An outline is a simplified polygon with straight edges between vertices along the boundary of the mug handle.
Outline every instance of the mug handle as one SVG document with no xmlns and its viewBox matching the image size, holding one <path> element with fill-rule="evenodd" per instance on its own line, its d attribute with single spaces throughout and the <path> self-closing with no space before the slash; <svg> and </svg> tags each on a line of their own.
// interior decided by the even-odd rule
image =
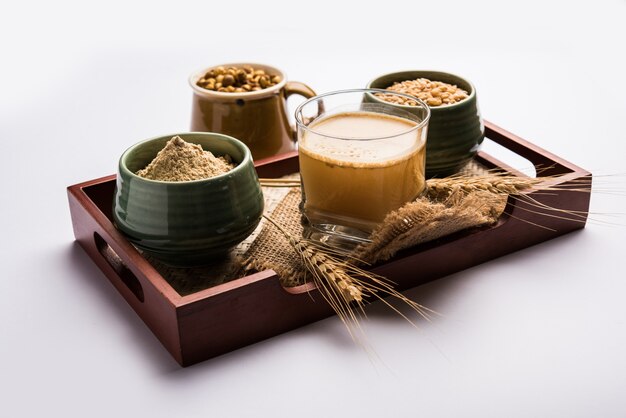
<svg viewBox="0 0 626 418">
<path fill-rule="evenodd" d="M 315 91 L 303 83 L 294 81 L 288 81 L 285 85 L 284 89 L 285 91 L 285 97 L 287 98 L 294 94 L 300 95 L 308 99 L 316 96 Z"/>
<path fill-rule="evenodd" d="M 299 95 L 304 97 L 307 99 L 311 98 L 317 95 L 314 90 L 305 84 L 300 82 L 294 81 L 288 81 L 285 85 L 284 89 L 285 95 L 285 100 L 289 98 L 292 95 Z M 292 133 L 292 139 L 295 143 L 297 140 L 297 131 L 295 125 L 291 125 Z"/>
</svg>

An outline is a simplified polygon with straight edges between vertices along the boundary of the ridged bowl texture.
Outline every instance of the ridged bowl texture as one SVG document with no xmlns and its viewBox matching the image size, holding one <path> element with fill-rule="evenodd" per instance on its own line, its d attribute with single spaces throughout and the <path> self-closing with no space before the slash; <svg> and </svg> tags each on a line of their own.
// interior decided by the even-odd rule
<svg viewBox="0 0 626 418">
<path fill-rule="evenodd" d="M 241 142 L 229 136 L 213 133 L 182 133 L 163 136 L 146 140 L 131 147 L 120 158 L 113 205 L 113 215 L 115 224 L 136 247 L 156 259 L 172 266 L 187 267 L 205 265 L 222 256 L 252 233 L 260 221 L 264 206 L 263 196 L 249 149 Z M 134 173 L 146 166 L 174 135 L 188 142 L 198 144 L 217 156 L 230 155 L 237 166 L 229 172 L 211 178 L 193 181 L 171 182 L 149 180 L 138 176 Z"/>
<path fill-rule="evenodd" d="M 426 177 L 443 177 L 455 173 L 473 158 L 484 138 L 484 128 L 478 106 L 476 92 L 472 83 L 461 77 L 450 73 L 437 71 L 415 70 L 390 73 L 377 77 L 368 84 L 367 88 L 379 88 L 384 89 L 398 82 L 422 78 L 426 78 L 432 81 L 439 81 L 455 85 L 467 91 L 469 97 L 455 104 L 430 107 L 431 115 L 428 127 L 426 159 Z M 395 105 L 410 111 L 411 106 Z"/>
</svg>

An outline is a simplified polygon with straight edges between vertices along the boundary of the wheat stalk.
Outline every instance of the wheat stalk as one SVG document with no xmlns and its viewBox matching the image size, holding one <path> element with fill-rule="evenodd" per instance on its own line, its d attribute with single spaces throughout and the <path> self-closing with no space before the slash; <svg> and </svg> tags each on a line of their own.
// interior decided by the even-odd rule
<svg viewBox="0 0 626 418">
<path fill-rule="evenodd" d="M 518 176 L 506 173 L 499 173 L 493 172 L 489 174 L 476 176 L 472 175 L 455 175 L 439 179 L 435 178 L 427 180 L 427 196 L 432 199 L 437 200 L 442 200 L 458 191 L 469 193 L 477 191 L 487 191 L 497 194 L 517 195 L 529 190 L 542 183 L 551 176 L 535 178 Z M 575 179 L 570 181 L 571 186 L 550 186 L 540 187 L 539 190 L 569 190 L 590 192 L 589 183 L 587 179 Z M 298 187 L 302 184 L 299 179 L 280 179 L 260 178 L 261 185 L 265 187 Z M 577 188 L 577 183 L 584 187 Z"/>
<path fill-rule="evenodd" d="M 516 196 L 519 200 L 535 210 L 517 204 L 513 206 L 523 211 L 549 217 L 563 219 L 575 222 L 586 223 L 589 212 L 556 208 L 540 202 L 526 192 L 532 191 L 536 195 L 546 195 L 558 191 L 565 191 L 587 193 L 591 193 L 591 179 L 586 177 L 568 180 L 567 184 L 551 184 L 545 182 L 560 176 L 547 176 L 536 178 L 515 176 L 510 173 L 492 172 L 485 175 L 476 176 L 456 175 L 440 179 L 431 179 L 427 181 L 427 197 L 434 201 L 445 202 L 460 192 L 466 195 L 479 191 L 486 191 L 496 195 L 509 195 Z M 542 228 L 550 229 L 521 218 L 517 218 L 508 212 L 508 215 L 520 220 Z M 555 213 L 554 214 L 546 213 L 546 211 Z"/>
<path fill-rule="evenodd" d="M 299 187 L 301 183 L 299 179 L 292 179 L 276 178 L 278 179 L 270 178 L 260 178 L 259 181 L 261 186 L 266 187 Z"/>
<path fill-rule="evenodd" d="M 406 304 L 424 318 L 429 320 L 431 315 L 437 313 L 409 299 L 393 288 L 394 283 L 384 277 L 357 267 L 351 257 L 329 247 L 307 239 L 296 237 L 268 215 L 262 215 L 280 231 L 300 258 L 320 293 L 346 326 L 352 338 L 356 341 L 361 341 L 356 331 L 362 331 L 359 322 L 359 316 L 365 317 L 364 304 L 369 299 L 378 299 L 415 326 L 409 318 L 383 298 L 390 295 Z"/>
<path fill-rule="evenodd" d="M 487 192 L 501 196 L 516 196 L 520 202 L 525 203 L 528 207 L 513 203 L 513 206 L 525 212 L 583 223 L 587 222 L 588 212 L 562 209 L 543 204 L 526 192 L 531 191 L 536 194 L 548 194 L 558 191 L 571 191 L 587 193 L 591 192 L 591 178 L 570 179 L 566 184 L 550 184 L 549 180 L 558 178 L 560 176 L 545 176 L 536 178 L 519 176 L 504 172 L 489 169 L 485 175 L 471 175 L 459 174 L 439 179 L 435 178 L 427 180 L 427 186 L 425 195 L 430 201 L 447 204 L 463 195 L 467 195 L 477 192 Z M 261 179 L 262 185 L 272 187 L 299 187 L 300 181 L 296 179 Z M 538 227 L 549 229 L 543 226 L 507 213 L 510 216 Z M 545 172 L 551 167 L 539 168 L 538 172 Z"/>
<path fill-rule="evenodd" d="M 518 176 L 506 173 L 491 172 L 485 175 L 465 175 L 459 174 L 439 179 L 435 178 L 427 180 L 427 196 L 435 200 L 442 200 L 458 191 L 469 193 L 477 191 L 487 191 L 497 194 L 517 195 L 534 188 L 544 182 L 556 176 L 539 177 L 535 178 Z M 553 186 L 541 186 L 536 190 L 564 190 L 586 192 L 592 191 L 588 178 L 568 180 L 569 185 Z M 283 179 L 259 178 L 261 185 L 265 187 L 299 187 L 302 182 L 298 179 Z"/>
<path fill-rule="evenodd" d="M 480 176 L 468 176 L 460 175 L 437 179 L 429 179 L 427 182 L 427 196 L 434 200 L 444 200 L 448 197 L 458 192 L 463 192 L 467 194 L 478 191 L 487 191 L 495 194 L 518 195 L 526 191 L 543 182 L 544 180 L 540 178 L 521 177 L 508 174 L 498 174 L 494 173 Z"/>
</svg>

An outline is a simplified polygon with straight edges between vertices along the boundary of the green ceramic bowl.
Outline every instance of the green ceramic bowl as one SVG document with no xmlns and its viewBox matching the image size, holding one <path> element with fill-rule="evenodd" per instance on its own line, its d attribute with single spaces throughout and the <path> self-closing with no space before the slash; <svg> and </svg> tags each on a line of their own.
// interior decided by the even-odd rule
<svg viewBox="0 0 626 418">
<path fill-rule="evenodd" d="M 469 93 L 469 97 L 462 101 L 451 105 L 431 107 L 431 115 L 428 129 L 426 159 L 426 177 L 443 177 L 455 173 L 473 158 L 484 138 L 484 128 L 478 106 L 475 88 L 469 81 L 456 75 L 444 72 L 415 70 L 390 73 L 378 77 L 368 83 L 367 87 L 384 89 L 398 82 L 420 78 L 424 78 L 456 85 Z M 410 111 L 411 106 L 396 105 Z"/>
<path fill-rule="evenodd" d="M 239 140 L 225 135 L 213 133 L 183 133 L 178 135 L 186 141 L 197 144 L 218 156 L 226 154 L 231 156 L 237 166 L 227 173 L 212 178 L 194 181 L 170 182 L 149 180 L 133 174 L 147 165 L 174 135 L 166 135 L 141 142 L 126 150 L 120 158 L 113 209 L 113 216 L 116 225 L 134 245 L 154 258 L 172 266 L 189 267 L 206 264 L 223 255 L 253 232 L 260 221 L 264 205 L 263 196 L 249 149 Z"/>
</svg>

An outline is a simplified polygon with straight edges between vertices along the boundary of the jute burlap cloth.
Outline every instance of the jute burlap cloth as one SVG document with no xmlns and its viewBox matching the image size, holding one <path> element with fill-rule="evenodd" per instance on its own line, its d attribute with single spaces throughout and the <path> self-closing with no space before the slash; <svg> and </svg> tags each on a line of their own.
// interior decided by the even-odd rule
<svg viewBox="0 0 626 418">
<path fill-rule="evenodd" d="M 389 214 L 379 228 L 370 235 L 371 243 L 359 247 L 354 251 L 357 258 L 371 264 L 389 259 L 400 250 L 434 240 L 461 230 L 495 223 L 503 212 L 507 201 L 507 195 L 496 195 L 484 190 L 470 193 L 454 192 L 442 200 L 422 197 Z M 279 230 L 264 219 L 255 232 L 234 250 L 227 259 L 202 268 L 184 269 L 167 267 L 154 260 L 149 260 L 153 265 L 180 294 L 188 294 L 258 271 L 272 269 L 279 275 L 283 286 L 290 287 L 302 284 L 306 281 L 307 272 L 299 257 Z M 301 197 L 300 188 L 283 189 L 263 188 L 266 199 L 266 212 L 292 235 L 298 237 L 302 236 L 301 214 L 299 208 Z M 463 174 L 468 175 L 484 174 L 485 170 L 473 162 L 464 169 Z"/>
</svg>

